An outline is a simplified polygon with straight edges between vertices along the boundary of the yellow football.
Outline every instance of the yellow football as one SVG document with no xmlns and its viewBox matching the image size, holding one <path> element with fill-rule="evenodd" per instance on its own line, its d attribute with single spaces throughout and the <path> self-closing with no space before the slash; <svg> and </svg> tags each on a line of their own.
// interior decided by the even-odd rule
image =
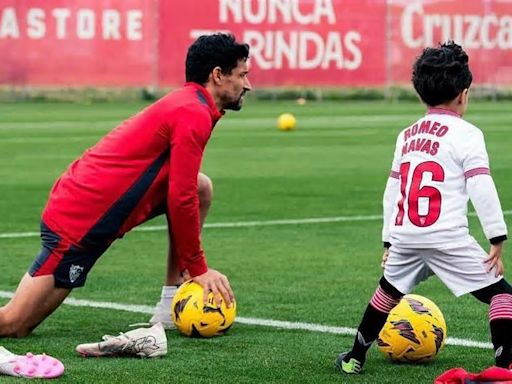
<svg viewBox="0 0 512 384">
<path fill-rule="evenodd" d="M 395 361 L 406 362 L 426 362 L 432 360 L 441 350 L 445 343 L 447 335 L 447 330 L 445 321 L 442 313 L 436 305 L 430 300 L 422 296 L 410 294 L 404 296 L 400 302 L 390 313 L 384 326 L 379 335 L 377 342 L 379 350 L 391 359 Z"/>
<path fill-rule="evenodd" d="M 171 307 L 171 316 L 174 323 L 179 331 L 186 336 L 199 337 L 211 337 L 225 333 L 232 325 L 236 316 L 236 303 L 234 300 L 228 309 L 223 299 L 220 306 L 217 305 L 213 295 L 210 291 L 206 305 L 203 301 L 203 287 L 190 279 L 181 285 L 173 299 Z"/>
<path fill-rule="evenodd" d="M 287 131 L 294 129 L 295 129 L 297 123 L 296 119 L 293 114 L 287 113 L 282 113 L 278 118 L 277 122 L 277 126 L 280 130 Z"/>
</svg>

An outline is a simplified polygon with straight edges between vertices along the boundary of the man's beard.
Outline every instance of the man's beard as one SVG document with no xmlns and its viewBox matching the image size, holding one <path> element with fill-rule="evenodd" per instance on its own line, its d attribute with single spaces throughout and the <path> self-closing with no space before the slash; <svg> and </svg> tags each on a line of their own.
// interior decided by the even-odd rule
<svg viewBox="0 0 512 384">
<path fill-rule="evenodd" d="M 233 102 L 224 106 L 224 109 L 227 110 L 232 110 L 237 111 L 241 110 L 242 106 L 243 105 L 239 102 Z"/>
<path fill-rule="evenodd" d="M 225 104 L 224 107 L 225 110 L 232 110 L 237 111 L 241 110 L 243 103 L 242 99 L 245 93 L 243 93 L 239 98 L 239 99 L 235 101 L 231 101 Z"/>
</svg>

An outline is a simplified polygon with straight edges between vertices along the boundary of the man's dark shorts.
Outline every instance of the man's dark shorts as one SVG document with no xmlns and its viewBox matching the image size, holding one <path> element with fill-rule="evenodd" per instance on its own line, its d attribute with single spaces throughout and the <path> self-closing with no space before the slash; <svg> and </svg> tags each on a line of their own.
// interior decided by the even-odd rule
<svg viewBox="0 0 512 384">
<path fill-rule="evenodd" d="M 84 285 L 88 274 L 91 269 L 100 256 L 107 250 L 110 244 L 100 245 L 93 248 L 85 248 L 72 244 L 61 237 L 53 231 L 43 222 L 41 222 L 41 232 L 42 248 L 39 254 L 34 261 L 28 272 L 32 277 L 47 275 L 53 275 L 55 279 L 55 287 L 60 288 L 76 288 Z"/>
</svg>

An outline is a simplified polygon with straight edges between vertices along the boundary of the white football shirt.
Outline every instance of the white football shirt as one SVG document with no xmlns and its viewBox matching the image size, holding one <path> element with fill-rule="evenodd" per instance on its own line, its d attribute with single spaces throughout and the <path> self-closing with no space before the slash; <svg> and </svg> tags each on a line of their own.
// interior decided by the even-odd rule
<svg viewBox="0 0 512 384">
<path fill-rule="evenodd" d="M 506 235 L 507 231 L 495 186 L 490 174 L 488 157 L 482 132 L 478 128 L 464 120 L 454 112 L 438 108 L 431 108 L 426 115 L 398 135 L 391 172 L 384 195 L 384 217 L 383 240 L 404 247 L 427 248 L 444 244 L 467 241 L 469 236 L 467 214 L 468 199 L 472 200 L 487 237 L 491 238 Z"/>
</svg>

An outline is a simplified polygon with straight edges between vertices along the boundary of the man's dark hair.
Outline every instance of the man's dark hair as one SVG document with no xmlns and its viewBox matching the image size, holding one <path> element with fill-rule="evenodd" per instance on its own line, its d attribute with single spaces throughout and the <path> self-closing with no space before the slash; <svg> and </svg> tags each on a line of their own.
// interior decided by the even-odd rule
<svg viewBox="0 0 512 384">
<path fill-rule="evenodd" d="M 452 40 L 433 48 L 425 48 L 414 64 L 413 68 L 412 81 L 416 91 L 424 102 L 430 106 L 436 106 L 451 101 L 457 97 L 464 89 L 469 88 L 472 82 L 472 75 L 468 65 L 469 58 L 460 45 L 456 44 Z"/>
<path fill-rule="evenodd" d="M 186 59 L 186 82 L 194 82 L 202 85 L 206 83 L 211 72 L 215 67 L 219 66 L 224 74 L 229 74 L 238 64 L 239 60 L 247 60 L 249 53 L 249 47 L 247 44 L 237 43 L 234 36 L 230 34 L 216 33 L 218 34 L 206 35 L 201 36 L 189 47 Z"/>
</svg>

